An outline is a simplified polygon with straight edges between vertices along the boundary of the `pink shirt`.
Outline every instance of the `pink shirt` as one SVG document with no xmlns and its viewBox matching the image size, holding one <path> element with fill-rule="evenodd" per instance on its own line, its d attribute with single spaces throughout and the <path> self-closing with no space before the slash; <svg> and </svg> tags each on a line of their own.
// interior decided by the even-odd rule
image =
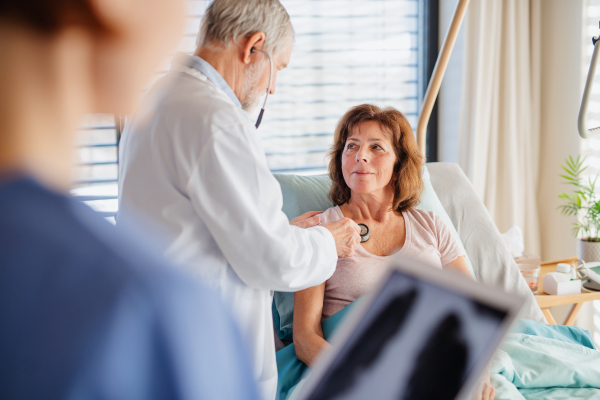
<svg viewBox="0 0 600 400">
<path fill-rule="evenodd" d="M 388 260 L 393 255 L 385 256 L 379 256 L 369 253 L 360 244 L 353 257 L 338 259 L 336 271 L 326 283 L 322 316 L 322 320 L 326 319 L 368 292 L 375 284 L 385 271 Z M 448 264 L 460 256 L 465 255 L 459 246 L 453 234 L 442 219 L 433 212 L 417 209 L 412 209 L 402 213 L 405 223 L 406 236 L 404 245 L 394 254 L 402 254 L 440 268 Z M 326 210 L 321 216 L 321 224 L 340 220 L 343 216 L 339 207 L 335 206 Z"/>
</svg>

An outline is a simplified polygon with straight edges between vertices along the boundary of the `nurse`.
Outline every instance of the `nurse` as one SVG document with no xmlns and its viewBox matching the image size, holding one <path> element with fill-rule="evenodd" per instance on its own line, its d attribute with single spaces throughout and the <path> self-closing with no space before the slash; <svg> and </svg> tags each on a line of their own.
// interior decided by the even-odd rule
<svg viewBox="0 0 600 400">
<path fill-rule="evenodd" d="M 289 15 L 278 0 L 215 0 L 208 8 L 202 20 L 197 49 L 192 56 L 178 54 L 169 73 L 158 82 L 145 97 L 141 110 L 133 117 L 124 132 L 120 146 L 119 212 L 116 224 L 129 224 L 141 220 L 158 228 L 165 239 L 164 253 L 183 267 L 218 289 L 230 305 L 252 352 L 255 377 L 265 399 L 274 400 L 276 391 L 277 377 L 271 309 L 272 291 L 295 291 L 321 284 L 333 274 L 338 257 L 351 257 L 360 241 L 359 226 L 346 218 L 318 228 L 318 218 L 307 215 L 290 223 L 282 211 L 282 193 L 278 183 L 269 170 L 254 123 L 248 115 L 269 86 L 269 60 L 264 51 L 272 57 L 273 67 L 270 93 L 274 94 L 277 74 L 290 60 L 294 35 Z"/>
<path fill-rule="evenodd" d="M 0 2 L 0 214 L 0 399 L 110 399 L 114 400 L 163 399 L 235 399 L 254 400 L 258 398 L 248 356 L 232 316 L 216 292 L 197 285 L 172 268 L 163 267 L 162 257 L 138 242 L 136 232 L 124 234 L 90 208 L 70 198 L 75 132 L 84 114 L 95 112 L 122 114 L 131 113 L 143 87 L 163 59 L 178 42 L 184 18 L 183 0 L 23 0 Z"/>
</svg>

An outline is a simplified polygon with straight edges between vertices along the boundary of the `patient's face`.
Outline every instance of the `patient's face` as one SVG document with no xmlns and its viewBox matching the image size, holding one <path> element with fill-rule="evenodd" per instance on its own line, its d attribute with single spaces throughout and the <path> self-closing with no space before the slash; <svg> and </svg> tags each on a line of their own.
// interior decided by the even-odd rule
<svg viewBox="0 0 600 400">
<path fill-rule="evenodd" d="M 396 159 L 395 149 L 392 143 L 391 136 L 383 132 L 377 121 L 368 121 L 362 123 L 354 129 L 347 139 L 342 157 L 342 170 L 345 181 L 349 188 L 354 192 L 362 194 L 382 194 L 391 189 L 391 180 Z"/>
</svg>

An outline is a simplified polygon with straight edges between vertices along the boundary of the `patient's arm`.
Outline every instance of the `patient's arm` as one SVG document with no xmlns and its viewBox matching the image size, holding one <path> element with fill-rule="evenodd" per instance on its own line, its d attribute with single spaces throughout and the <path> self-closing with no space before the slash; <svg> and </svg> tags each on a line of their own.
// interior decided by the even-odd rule
<svg viewBox="0 0 600 400">
<path fill-rule="evenodd" d="M 491 362 L 487 368 L 485 372 L 484 372 L 480 381 L 478 387 L 473 394 L 472 400 L 493 400 L 495 397 L 495 389 L 490 380 L 490 376 Z M 464 256 L 460 256 L 448 264 L 443 267 L 455 270 L 466 275 L 472 279 L 474 279 L 469 269 Z"/>
<path fill-rule="evenodd" d="M 464 256 L 460 256 L 455 259 L 443 267 L 446 268 L 451 269 L 464 274 L 473 279 L 473 277 L 469 269 L 468 264 L 467 264 Z"/>
<path fill-rule="evenodd" d="M 306 364 L 310 367 L 315 358 L 322 350 L 330 345 L 324 340 L 321 325 L 321 320 L 323 305 L 325 286 L 325 282 L 321 285 L 299 291 L 294 294 L 293 338 L 296 355 L 298 359 Z"/>
</svg>

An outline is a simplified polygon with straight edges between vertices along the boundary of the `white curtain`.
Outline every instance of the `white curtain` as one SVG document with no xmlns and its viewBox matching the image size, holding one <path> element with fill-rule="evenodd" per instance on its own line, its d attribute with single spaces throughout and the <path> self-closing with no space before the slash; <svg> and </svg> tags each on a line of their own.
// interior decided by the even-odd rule
<svg viewBox="0 0 600 400">
<path fill-rule="evenodd" d="M 466 18 L 463 93 L 460 128 L 459 163 L 474 185 L 478 194 L 484 202 L 502 233 L 514 225 L 520 226 L 524 233 L 526 252 L 540 255 L 539 227 L 537 205 L 540 128 L 540 68 L 541 0 L 471 0 Z"/>
</svg>

